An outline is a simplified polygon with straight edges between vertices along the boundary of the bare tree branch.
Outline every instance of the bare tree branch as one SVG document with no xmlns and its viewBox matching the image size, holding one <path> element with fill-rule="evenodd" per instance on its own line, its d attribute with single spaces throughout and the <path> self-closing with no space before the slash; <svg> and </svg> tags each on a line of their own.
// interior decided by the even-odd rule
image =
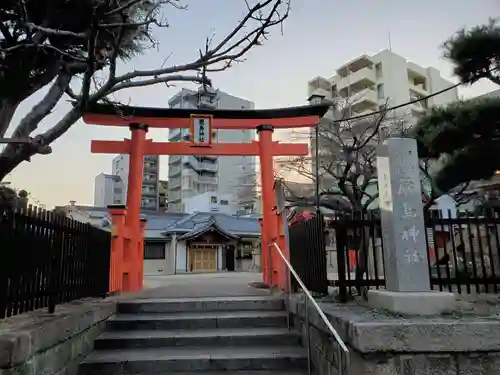
<svg viewBox="0 0 500 375">
<path fill-rule="evenodd" d="M 84 16 L 73 24 L 66 19 L 62 20 L 31 16 L 29 12 L 29 0 L 19 0 L 19 6 L 11 9 L 18 22 L 5 22 L 0 19 L 0 69 L 14 67 L 13 61 L 35 61 L 37 56 L 50 56 L 45 70 L 30 66 L 26 66 L 26 76 L 31 77 L 36 72 L 36 80 L 27 84 L 22 96 L 0 101 L 0 136 L 4 134 L 10 126 L 15 111 L 23 100 L 37 90 L 55 80 L 47 95 L 16 127 L 16 133 L 31 137 L 32 143 L 5 148 L 0 154 L 0 180 L 21 162 L 40 152 L 47 153 L 50 149 L 49 145 L 77 122 L 88 104 L 111 101 L 110 96 L 121 90 L 182 81 L 211 85 L 211 81 L 206 75 L 211 72 L 227 70 L 234 63 L 241 62 L 250 49 L 263 43 L 268 38 L 271 27 L 280 25 L 288 16 L 291 0 L 263 0 L 252 6 L 247 5 L 247 10 L 241 21 L 237 22 L 233 30 L 214 44 L 214 33 L 206 38 L 204 47 L 190 62 L 148 70 L 134 70 L 117 76 L 117 64 L 120 59 L 129 57 L 146 49 L 145 42 L 150 41 L 152 46 L 158 45 L 152 34 L 152 26 L 167 27 L 168 23 L 160 21 L 160 7 L 170 6 L 176 9 L 187 9 L 179 0 L 117 0 L 110 2 L 90 0 L 92 16 Z M 73 107 L 48 130 L 33 137 L 32 133 L 37 129 L 39 123 L 54 107 L 65 93 L 74 100 Z M 73 77 L 78 77 L 81 81 L 79 88 L 69 86 Z M 0 88 L 4 76 L 0 75 Z"/>
</svg>

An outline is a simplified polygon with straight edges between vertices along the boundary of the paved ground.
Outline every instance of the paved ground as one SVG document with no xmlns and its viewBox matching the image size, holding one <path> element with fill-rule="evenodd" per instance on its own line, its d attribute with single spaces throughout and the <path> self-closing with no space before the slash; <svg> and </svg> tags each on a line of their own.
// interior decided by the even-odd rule
<svg viewBox="0 0 500 375">
<path fill-rule="evenodd" d="M 199 297 L 248 296 L 269 295 L 269 291 L 264 289 L 260 289 L 249 286 L 249 283 L 261 281 L 263 275 L 259 273 L 241 272 L 229 272 L 227 273 L 201 274 L 158 276 L 145 276 L 144 284 L 145 290 L 140 294 L 139 298 L 174 298 Z"/>
</svg>

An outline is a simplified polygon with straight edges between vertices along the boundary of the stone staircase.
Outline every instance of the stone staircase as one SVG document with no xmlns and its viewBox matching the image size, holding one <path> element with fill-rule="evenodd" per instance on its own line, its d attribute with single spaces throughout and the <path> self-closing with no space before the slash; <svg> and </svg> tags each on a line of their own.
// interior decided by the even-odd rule
<svg viewBox="0 0 500 375">
<path fill-rule="evenodd" d="M 95 341 L 95 350 L 80 365 L 80 375 L 116 375 L 133 374 L 142 375 L 183 373 L 214 374 L 221 373 L 239 375 L 275 375 L 294 374 L 301 375 L 307 373 L 307 353 L 300 343 L 300 337 L 295 331 L 288 331 L 283 299 L 271 297 L 225 297 L 152 300 L 138 299 L 120 303 L 118 307 L 118 314 L 108 322 L 108 329 Z"/>
</svg>

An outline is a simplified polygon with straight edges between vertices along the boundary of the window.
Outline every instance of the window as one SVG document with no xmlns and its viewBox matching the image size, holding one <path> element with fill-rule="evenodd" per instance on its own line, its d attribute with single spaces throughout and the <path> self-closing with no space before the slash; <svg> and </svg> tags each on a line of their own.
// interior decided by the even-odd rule
<svg viewBox="0 0 500 375">
<path fill-rule="evenodd" d="M 165 259 L 165 243 L 147 243 L 147 241 L 144 247 L 144 259 Z"/>
<path fill-rule="evenodd" d="M 229 201 L 228 203 L 228 200 L 220 200 L 220 204 L 223 205 L 228 205 Z"/>
<path fill-rule="evenodd" d="M 211 196 L 211 201 L 210 199 L 211 203 L 217 203 L 217 197 L 215 196 Z"/>
<path fill-rule="evenodd" d="M 382 65 L 381 63 L 377 63 L 375 66 L 376 76 L 377 79 L 382 77 Z"/>
<path fill-rule="evenodd" d="M 383 84 L 378 84 L 377 87 L 377 91 L 378 99 L 383 99 L 384 97 L 384 88 Z"/>
</svg>

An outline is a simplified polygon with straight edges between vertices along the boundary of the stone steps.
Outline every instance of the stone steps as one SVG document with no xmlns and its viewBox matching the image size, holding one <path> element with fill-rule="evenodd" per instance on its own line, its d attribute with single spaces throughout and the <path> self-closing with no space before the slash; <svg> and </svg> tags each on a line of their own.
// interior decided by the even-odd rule
<svg viewBox="0 0 500 375">
<path fill-rule="evenodd" d="M 187 375 L 219 375 L 221 371 L 226 375 L 272 375 L 285 375 L 283 374 L 304 375 L 307 371 L 307 354 L 300 344 L 300 338 L 297 333 L 288 331 L 283 299 L 271 297 L 225 297 L 219 298 L 185 299 L 138 299 L 121 303 L 117 306 L 119 313 L 107 322 L 107 331 L 95 341 L 95 350 L 80 364 L 80 375 L 150 375 L 154 374 Z"/>
<path fill-rule="evenodd" d="M 198 347 L 213 346 L 241 346 L 245 345 L 258 346 L 275 346 L 294 344 L 300 345 L 300 338 L 299 334 L 295 332 L 291 332 L 286 328 L 254 328 L 250 331 L 246 328 L 225 328 L 190 330 L 155 330 L 147 331 L 139 330 L 107 332 L 102 335 L 95 341 L 95 350 L 112 349 L 143 348 L 173 347 L 190 346 Z"/>
<path fill-rule="evenodd" d="M 244 371 L 267 370 L 284 370 L 296 368 L 305 368 L 307 364 L 307 356 L 304 350 L 298 346 L 256 347 L 247 346 L 243 347 L 208 347 L 155 348 L 118 350 L 94 351 L 80 365 L 80 375 L 154 374 L 165 373 L 173 371 L 181 372 L 190 371 Z"/>
<path fill-rule="evenodd" d="M 258 297 L 246 296 L 241 297 L 222 297 L 200 298 L 164 299 L 137 299 L 123 302 L 118 305 L 118 313 L 161 313 L 184 312 L 207 311 L 244 311 L 248 310 L 259 311 L 275 311 L 284 309 L 284 300 L 270 296 L 262 296 Z"/>
<path fill-rule="evenodd" d="M 223 328 L 233 328 L 242 327 L 251 328 L 283 326 L 286 324 L 286 312 L 282 311 L 214 311 L 216 312 L 188 312 L 163 314 L 121 314 L 114 317 L 108 321 L 108 326 L 110 330 L 154 330 L 161 329 L 165 330 L 182 329 Z"/>
</svg>

